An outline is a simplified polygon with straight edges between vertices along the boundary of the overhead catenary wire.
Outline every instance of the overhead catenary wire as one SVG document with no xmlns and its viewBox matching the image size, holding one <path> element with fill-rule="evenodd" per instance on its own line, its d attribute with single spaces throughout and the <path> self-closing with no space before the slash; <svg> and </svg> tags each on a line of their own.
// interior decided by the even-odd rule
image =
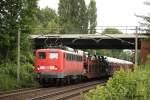
<svg viewBox="0 0 150 100">
<path fill-rule="evenodd" d="M 102 35 L 115 39 L 120 41 L 126 43 L 133 45 L 136 45 L 134 43 L 126 41 L 122 39 L 118 38 L 116 38 L 107 34 L 102 34 Z"/>
</svg>

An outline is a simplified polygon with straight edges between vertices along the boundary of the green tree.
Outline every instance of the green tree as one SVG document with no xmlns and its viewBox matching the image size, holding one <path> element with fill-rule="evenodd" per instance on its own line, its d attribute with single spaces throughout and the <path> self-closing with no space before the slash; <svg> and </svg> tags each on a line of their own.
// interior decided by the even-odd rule
<svg viewBox="0 0 150 100">
<path fill-rule="evenodd" d="M 68 33 L 86 33 L 88 24 L 87 19 L 87 13 L 86 6 L 84 0 L 60 0 L 59 3 L 58 13 L 59 15 L 59 24 L 62 28 L 60 32 L 61 34 Z"/>
<path fill-rule="evenodd" d="M 30 28 L 31 24 L 33 21 L 34 14 L 35 12 L 36 4 L 37 0 L 31 0 L 33 1 L 25 0 L 12 0 L 14 1 L 6 0 L 1 0 L 0 3 L 0 37 L 0 56 L 1 61 L 4 60 L 8 61 L 9 60 L 14 61 L 16 56 L 15 55 L 17 43 L 17 38 L 18 28 L 20 27 L 22 29 L 22 33 L 21 44 L 24 45 L 25 41 L 23 40 L 27 39 L 27 33 L 29 33 Z"/>
<path fill-rule="evenodd" d="M 146 15 L 148 16 L 141 16 L 145 21 L 146 22 L 142 24 L 147 27 L 147 31 L 146 29 L 147 33 L 149 33 L 150 33 L 150 14 Z M 145 2 L 145 4 L 150 6 L 150 1 L 146 1 L 148 2 Z M 150 34 L 148 34 L 148 35 L 149 35 Z"/>
<path fill-rule="evenodd" d="M 104 34 L 122 34 L 122 32 L 115 28 L 107 28 L 101 33 Z"/>
<path fill-rule="evenodd" d="M 91 0 L 89 5 L 88 8 L 88 15 L 89 19 L 88 17 L 89 21 L 88 24 L 89 22 L 89 33 L 92 34 L 96 33 L 97 17 L 97 13 L 96 4 L 95 0 Z"/>
<path fill-rule="evenodd" d="M 17 2 L 16 0 L 12 2 L 13 1 L 9 1 L 1 0 L 0 3 L 0 16 L 1 14 L 0 19 L 0 39 L 1 37 L 0 42 L 0 55 L 1 59 L 0 57 L 1 60 L 6 59 L 8 59 L 10 52 L 11 49 L 14 49 L 14 45 L 15 47 L 14 43 L 16 42 L 16 39 L 15 39 L 17 35 L 15 30 L 13 30 L 17 28 L 15 27 L 18 27 L 13 25 L 19 23 L 17 22 L 18 18 L 18 13 L 21 14 L 19 13 L 21 8 L 19 4 L 21 2 Z"/>
<path fill-rule="evenodd" d="M 16 59 L 16 57 L 17 37 L 18 30 L 20 27 L 21 31 L 21 49 L 22 55 L 26 55 L 30 48 L 29 35 L 30 34 L 34 19 L 34 16 L 36 12 L 37 4 L 37 0 L 27 1 L 29 0 L 17 0 L 9 1 L 3 0 L 1 1 L 0 2 L 0 6 L 2 10 L 0 12 L 1 16 L 0 17 L 0 37 L 1 38 L 0 43 L 0 55 L 1 59 L 5 60 L 6 62 L 11 61 L 15 61 Z M 24 57 L 22 58 L 26 58 L 28 57 Z"/>
<path fill-rule="evenodd" d="M 124 51 L 120 53 L 119 58 L 122 59 L 129 61 L 132 61 L 132 56 L 133 56 L 131 52 L 132 51 Z"/>
<path fill-rule="evenodd" d="M 31 34 L 32 27 L 35 20 L 35 13 L 37 13 L 37 0 L 1 0 L 0 3 L 0 48 L 0 74 L 1 78 L 0 83 L 0 90 L 12 89 L 19 87 L 21 88 L 21 85 L 25 86 L 25 84 L 30 83 L 32 84 L 33 82 L 32 74 L 33 66 L 32 67 L 33 61 L 32 48 L 31 43 L 29 37 L 30 32 Z M 17 84 L 16 77 L 16 66 L 17 48 L 17 44 L 18 30 L 21 29 L 21 54 L 21 66 L 20 71 L 21 69 L 20 78 L 20 84 Z"/>
<path fill-rule="evenodd" d="M 50 8 L 47 7 L 43 9 L 39 9 L 38 7 L 38 13 L 36 13 L 35 20 L 36 20 L 33 26 L 34 28 L 33 32 L 32 33 L 32 34 L 36 34 L 47 33 L 45 34 L 50 33 L 54 33 L 58 32 L 58 26 L 57 28 L 58 24 L 58 14 L 57 16 L 56 11 Z"/>
<path fill-rule="evenodd" d="M 84 34 L 88 33 L 88 12 L 87 8 L 85 4 L 85 1 L 83 0 L 79 0 L 80 4 L 79 2 L 80 5 L 79 6 L 80 10 L 79 8 L 79 19 L 81 31 L 80 33 Z"/>
<path fill-rule="evenodd" d="M 70 13 L 70 9 L 69 11 L 70 7 L 70 3 L 68 2 L 71 0 L 59 0 L 59 6 L 58 10 L 59 18 L 59 26 L 61 26 L 62 27 L 60 31 L 60 33 L 66 33 L 69 26 L 68 24 L 71 22 L 69 22 L 70 16 L 69 17 Z"/>
</svg>

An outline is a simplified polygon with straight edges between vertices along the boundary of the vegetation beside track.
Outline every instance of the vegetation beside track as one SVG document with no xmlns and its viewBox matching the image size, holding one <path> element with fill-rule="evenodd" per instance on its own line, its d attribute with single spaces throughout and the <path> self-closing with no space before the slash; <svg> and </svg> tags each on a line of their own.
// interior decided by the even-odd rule
<svg viewBox="0 0 150 100">
<path fill-rule="evenodd" d="M 15 89 L 22 88 L 31 87 L 38 86 L 38 84 L 34 79 L 34 75 L 32 71 L 33 71 L 33 65 L 29 64 L 30 63 L 22 65 L 20 71 L 21 69 L 20 77 L 20 81 L 17 81 L 16 76 L 17 78 L 16 73 L 16 66 L 17 66 L 16 64 L 8 63 L 6 64 L 4 64 L 0 65 L 0 91 L 10 90 Z"/>
<path fill-rule="evenodd" d="M 126 72 L 122 70 L 119 71 L 114 74 L 112 78 L 111 77 L 106 85 L 107 86 L 100 86 L 100 85 L 96 87 L 96 89 L 91 90 L 86 94 L 84 95 L 84 99 L 87 100 L 120 100 L 149 100 L 150 94 L 150 70 L 150 64 L 146 64 L 148 65 L 139 65 L 137 68 L 136 67 L 134 72 Z"/>
<path fill-rule="evenodd" d="M 32 67 L 33 61 L 32 48 L 33 48 L 32 44 L 29 38 L 30 33 L 31 35 L 33 25 L 35 20 L 34 20 L 37 8 L 37 0 L 13 0 L 13 2 L 11 1 L 5 0 L 1 0 L 0 3 L 1 10 L 0 13 L 0 49 L 0 91 L 13 89 L 25 87 L 29 85 L 29 84 L 33 84 L 35 83 L 32 79 L 32 73 L 31 73 L 33 66 Z M 18 37 L 18 33 L 21 33 L 20 40 L 20 64 L 21 62 L 20 71 L 20 79 L 21 80 L 17 81 L 17 76 L 16 72 L 17 68 L 17 49 Z"/>
</svg>

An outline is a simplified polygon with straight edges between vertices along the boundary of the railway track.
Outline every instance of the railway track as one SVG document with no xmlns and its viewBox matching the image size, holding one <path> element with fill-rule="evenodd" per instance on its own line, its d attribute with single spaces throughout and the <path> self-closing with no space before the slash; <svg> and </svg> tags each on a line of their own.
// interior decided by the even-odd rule
<svg viewBox="0 0 150 100">
<path fill-rule="evenodd" d="M 66 100 L 68 98 L 73 98 L 71 97 L 79 96 L 80 94 L 85 92 L 92 88 L 93 88 L 98 84 L 103 84 L 107 81 L 93 81 L 91 82 L 83 83 L 71 85 L 68 86 L 58 87 L 41 88 L 33 89 L 22 89 L 8 92 L 4 93 L 1 93 L 0 96 L 0 100 L 43 100 L 45 99 L 50 100 Z"/>
<path fill-rule="evenodd" d="M 0 95 L 0 100 L 25 100 L 25 97 L 34 95 L 31 93 L 36 93 L 47 89 L 43 88 L 27 88 L 25 89 L 21 89 L 4 92 L 1 92 Z"/>
<path fill-rule="evenodd" d="M 103 85 L 107 82 L 105 81 L 93 81 L 95 82 L 90 82 L 82 84 L 80 84 L 72 86 L 68 86 L 63 89 L 61 89 L 51 92 L 47 94 L 42 95 L 35 97 L 27 99 L 30 100 L 65 100 L 69 99 L 73 100 L 71 98 L 77 97 L 81 95 L 81 94 L 89 91 L 90 89 L 95 88 L 96 85 L 101 84 Z"/>
<path fill-rule="evenodd" d="M 3 91 L 5 92 L 1 91 L 0 90 L 0 95 L 12 93 L 20 91 L 18 92 L 23 91 L 34 89 L 37 89 L 35 88 L 22 88 L 24 89 L 20 89 L 8 91 Z"/>
</svg>

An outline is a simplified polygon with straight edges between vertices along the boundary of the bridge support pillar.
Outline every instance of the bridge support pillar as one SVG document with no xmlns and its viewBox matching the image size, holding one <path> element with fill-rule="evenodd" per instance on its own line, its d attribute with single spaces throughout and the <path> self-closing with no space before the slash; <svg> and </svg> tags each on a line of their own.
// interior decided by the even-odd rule
<svg viewBox="0 0 150 100">
<path fill-rule="evenodd" d="M 140 60 L 142 64 L 146 64 L 147 60 L 148 54 L 150 54 L 150 42 L 146 40 L 142 39 L 144 40 L 141 40 L 141 48 L 140 55 L 141 57 L 140 58 L 142 59 Z"/>
</svg>

